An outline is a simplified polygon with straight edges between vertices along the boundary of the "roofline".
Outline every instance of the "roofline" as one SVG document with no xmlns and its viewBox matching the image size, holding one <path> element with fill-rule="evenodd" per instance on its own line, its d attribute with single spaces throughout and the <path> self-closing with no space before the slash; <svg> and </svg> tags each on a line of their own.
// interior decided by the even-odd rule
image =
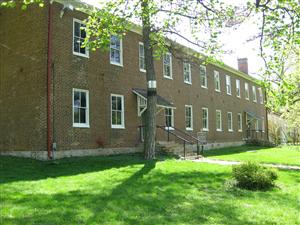
<svg viewBox="0 0 300 225">
<path fill-rule="evenodd" d="M 259 80 L 250 75 L 236 69 L 220 61 L 221 62 L 209 62 L 209 64 L 213 65 L 220 68 L 232 73 L 247 80 L 255 83 L 260 86 L 261 86 L 261 84 Z M 70 1 L 62 0 L 53 0 L 61 4 L 74 4 L 76 10 L 81 11 L 85 13 L 87 13 L 81 6 L 85 6 L 86 8 L 87 9 L 92 10 L 90 9 L 95 9 L 96 7 L 89 4 L 81 1 L 82 0 L 68 0 Z M 186 54 L 196 57 L 196 58 L 200 59 L 200 57 L 195 55 L 200 55 L 205 58 L 207 56 L 200 52 L 196 51 L 193 49 L 177 42 L 170 40 L 171 41 L 182 48 Z M 129 23 L 129 30 L 140 35 L 142 35 L 142 28 L 140 25 L 130 22 Z"/>
</svg>

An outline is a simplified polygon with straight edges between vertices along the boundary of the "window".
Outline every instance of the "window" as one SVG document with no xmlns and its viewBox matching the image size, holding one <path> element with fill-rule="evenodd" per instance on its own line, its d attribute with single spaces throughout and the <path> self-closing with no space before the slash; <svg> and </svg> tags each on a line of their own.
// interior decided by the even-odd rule
<svg viewBox="0 0 300 225">
<path fill-rule="evenodd" d="M 249 100 L 249 87 L 248 83 L 245 83 L 245 99 L 248 100 Z"/>
<path fill-rule="evenodd" d="M 221 110 L 216 110 L 216 130 L 218 131 L 222 131 L 222 119 Z"/>
<path fill-rule="evenodd" d="M 192 83 L 191 76 L 191 65 L 188 63 L 184 62 L 183 65 L 183 69 L 184 83 L 190 84 Z"/>
<path fill-rule="evenodd" d="M 165 108 L 165 112 L 166 126 L 168 129 L 172 128 L 173 130 L 174 124 L 174 113 L 172 108 Z"/>
<path fill-rule="evenodd" d="M 237 114 L 238 118 L 237 116 L 238 120 L 238 131 L 241 132 L 242 132 L 242 114 L 240 113 Z"/>
<path fill-rule="evenodd" d="M 215 87 L 215 91 L 221 92 L 220 91 L 220 79 L 219 72 L 218 71 L 214 71 L 214 77 Z"/>
<path fill-rule="evenodd" d="M 139 68 L 141 72 L 146 72 L 145 62 L 145 58 L 144 45 L 142 42 L 139 42 Z"/>
<path fill-rule="evenodd" d="M 120 95 L 111 94 L 111 128 L 125 128 L 124 117 L 124 96 Z"/>
<path fill-rule="evenodd" d="M 193 110 L 191 105 L 186 105 L 185 108 L 185 118 L 186 130 L 193 130 Z"/>
<path fill-rule="evenodd" d="M 73 127 L 89 127 L 89 92 L 86 90 L 77 89 L 73 89 Z"/>
<path fill-rule="evenodd" d="M 206 88 L 207 88 L 207 80 L 206 67 L 202 65 L 200 65 L 200 73 L 201 87 Z"/>
<path fill-rule="evenodd" d="M 240 98 L 241 97 L 240 86 L 240 80 L 236 80 L 236 96 Z"/>
<path fill-rule="evenodd" d="M 262 88 L 257 89 L 259 90 L 259 95 L 260 103 L 263 104 L 264 104 L 264 100 L 262 90 Z"/>
<path fill-rule="evenodd" d="M 122 48 L 122 39 L 121 39 L 117 36 L 116 35 L 112 35 L 110 41 L 110 63 L 116 65 L 122 66 L 123 65 Z"/>
<path fill-rule="evenodd" d="M 226 91 L 228 95 L 231 95 L 231 79 L 229 75 L 226 75 Z"/>
<path fill-rule="evenodd" d="M 86 47 L 82 47 L 82 45 L 86 37 L 85 25 L 82 21 L 75 19 L 73 19 L 73 54 L 76 55 L 87 57 L 89 56 L 89 53 L 87 48 Z"/>
<path fill-rule="evenodd" d="M 233 130 L 232 116 L 232 112 L 228 112 L 227 114 L 228 120 L 228 131 L 232 132 Z"/>
<path fill-rule="evenodd" d="M 163 60 L 163 75 L 165 78 L 172 79 L 172 57 L 170 53 L 166 53 L 165 55 L 164 53 Z"/>
<path fill-rule="evenodd" d="M 202 108 L 202 130 L 204 131 L 208 131 L 208 108 Z"/>
<path fill-rule="evenodd" d="M 257 102 L 256 88 L 255 86 L 252 86 L 253 98 L 253 102 Z"/>
<path fill-rule="evenodd" d="M 265 121 L 263 116 L 261 121 L 262 125 L 262 132 L 265 132 Z"/>
<path fill-rule="evenodd" d="M 257 133 L 259 130 L 259 122 L 257 118 L 255 121 L 255 129 Z"/>
</svg>

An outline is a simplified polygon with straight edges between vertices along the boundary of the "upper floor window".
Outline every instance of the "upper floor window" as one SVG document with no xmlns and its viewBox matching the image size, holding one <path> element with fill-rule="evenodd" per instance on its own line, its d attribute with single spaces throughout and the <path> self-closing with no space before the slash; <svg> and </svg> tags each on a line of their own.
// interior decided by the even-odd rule
<svg viewBox="0 0 300 225">
<path fill-rule="evenodd" d="M 190 84 L 192 83 L 191 76 L 191 67 L 190 63 L 188 63 L 184 62 L 183 65 L 183 69 L 184 83 Z"/>
<path fill-rule="evenodd" d="M 165 78 L 172 79 L 172 57 L 171 53 L 165 53 L 163 57 L 163 75 Z"/>
<path fill-rule="evenodd" d="M 139 68 L 141 72 L 146 72 L 145 61 L 145 57 L 144 44 L 141 42 L 139 42 Z"/>
<path fill-rule="evenodd" d="M 228 118 L 228 131 L 233 131 L 233 125 L 232 116 L 232 112 L 228 112 L 227 114 Z"/>
<path fill-rule="evenodd" d="M 249 87 L 248 83 L 245 83 L 245 99 L 248 100 L 249 100 Z"/>
<path fill-rule="evenodd" d="M 236 96 L 240 98 L 241 97 L 240 86 L 240 80 L 237 79 L 236 82 Z"/>
<path fill-rule="evenodd" d="M 185 118 L 186 130 L 193 130 L 193 110 L 191 105 L 186 105 L 185 108 Z"/>
<path fill-rule="evenodd" d="M 121 39 L 117 36 L 116 35 L 112 35 L 110 39 L 110 63 L 116 65 L 122 66 L 123 65 L 122 46 L 122 39 Z"/>
<path fill-rule="evenodd" d="M 82 47 L 83 44 L 86 37 L 85 25 L 82 21 L 75 19 L 73 19 L 73 54 L 81 56 L 88 57 L 89 55 L 89 53 L 87 47 Z"/>
<path fill-rule="evenodd" d="M 242 130 L 242 114 L 240 113 L 237 114 L 238 118 L 237 116 L 238 122 L 237 120 L 238 124 L 238 131 L 241 132 Z"/>
<path fill-rule="evenodd" d="M 214 76 L 215 90 L 216 91 L 220 92 L 220 79 L 219 72 L 218 71 L 214 71 Z"/>
<path fill-rule="evenodd" d="M 257 102 L 257 100 L 256 87 L 254 86 L 252 86 L 253 98 L 253 102 Z"/>
<path fill-rule="evenodd" d="M 89 92 L 86 90 L 77 89 L 73 89 L 73 127 L 89 127 Z"/>
<path fill-rule="evenodd" d="M 221 110 L 216 110 L 216 130 L 218 131 L 222 131 L 222 117 Z"/>
<path fill-rule="evenodd" d="M 202 108 L 202 129 L 203 131 L 207 131 L 209 130 L 208 123 L 208 108 Z"/>
<path fill-rule="evenodd" d="M 261 122 L 262 124 L 261 129 L 262 127 L 262 132 L 265 132 L 265 121 L 263 116 Z"/>
<path fill-rule="evenodd" d="M 124 115 L 124 96 L 122 95 L 111 94 L 111 127 L 114 128 L 125 128 Z"/>
<path fill-rule="evenodd" d="M 229 75 L 226 75 L 226 91 L 228 95 L 231 95 L 231 79 Z"/>
<path fill-rule="evenodd" d="M 206 88 L 207 88 L 207 80 L 206 67 L 202 65 L 200 65 L 200 75 L 201 87 Z"/>
<path fill-rule="evenodd" d="M 264 100 L 263 95 L 262 88 L 259 88 L 258 91 L 259 91 L 259 95 L 260 103 L 263 104 L 264 104 Z"/>
<path fill-rule="evenodd" d="M 165 108 L 165 114 L 166 126 L 169 130 L 170 128 L 173 129 L 174 125 L 174 112 L 172 108 Z"/>
</svg>

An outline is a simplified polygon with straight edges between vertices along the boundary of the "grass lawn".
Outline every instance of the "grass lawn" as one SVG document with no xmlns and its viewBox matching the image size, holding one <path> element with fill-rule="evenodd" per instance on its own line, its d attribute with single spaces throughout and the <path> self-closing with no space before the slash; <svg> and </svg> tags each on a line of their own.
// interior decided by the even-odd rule
<svg viewBox="0 0 300 225">
<path fill-rule="evenodd" d="M 1 217 L 0 224 L 40 224 L 44 225 L 63 224 L 150 224 L 210 224 L 250 225 L 279 224 L 300 224 L 299 214 L 300 173 L 295 171 L 280 171 L 277 185 L 280 187 L 267 192 L 254 192 L 243 190 L 226 190 L 223 183 L 230 177 L 231 167 L 186 161 L 178 161 L 170 159 L 165 161 L 146 162 L 136 154 L 132 156 L 96 157 L 74 158 L 60 160 L 53 162 L 42 162 L 26 159 L 7 157 L 0 157 L 1 172 L 0 181 L 1 204 L 0 213 Z"/>
<path fill-rule="evenodd" d="M 270 148 L 253 146 L 239 146 L 237 147 L 231 147 L 225 148 L 206 151 L 204 153 L 205 157 L 213 158 L 225 160 L 238 161 L 253 161 L 263 163 L 283 164 L 290 165 L 296 165 L 300 166 L 300 146 L 286 146 Z"/>
</svg>

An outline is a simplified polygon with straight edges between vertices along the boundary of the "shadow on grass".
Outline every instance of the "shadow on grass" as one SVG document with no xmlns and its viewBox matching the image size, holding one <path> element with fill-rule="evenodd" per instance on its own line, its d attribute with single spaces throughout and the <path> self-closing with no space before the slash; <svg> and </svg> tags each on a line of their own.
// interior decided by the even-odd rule
<svg viewBox="0 0 300 225">
<path fill-rule="evenodd" d="M 204 157 L 216 156 L 225 155 L 230 155 L 235 154 L 252 151 L 258 151 L 270 148 L 272 147 L 253 146 L 245 145 L 242 146 L 230 147 L 229 147 L 217 149 L 207 150 L 209 151 L 204 151 Z"/>
</svg>

